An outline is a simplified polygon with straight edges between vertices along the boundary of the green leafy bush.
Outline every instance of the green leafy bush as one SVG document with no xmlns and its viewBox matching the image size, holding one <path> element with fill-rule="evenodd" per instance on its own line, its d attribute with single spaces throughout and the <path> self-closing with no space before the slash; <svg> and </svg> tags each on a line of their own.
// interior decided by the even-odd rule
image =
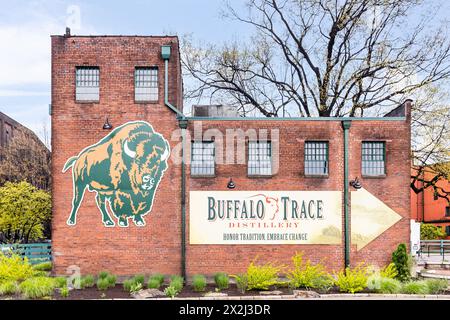
<svg viewBox="0 0 450 320">
<path fill-rule="evenodd" d="M 289 285 L 293 288 L 307 288 L 324 289 L 329 288 L 333 285 L 333 280 L 331 276 L 326 272 L 325 267 L 321 264 L 312 265 L 310 260 L 304 261 L 303 257 L 303 253 L 296 253 L 292 258 L 293 264 L 293 268 L 288 271 L 287 276 L 289 280 Z"/>
<path fill-rule="evenodd" d="M 110 283 L 107 278 L 98 278 L 97 281 L 96 286 L 97 284 L 97 289 L 103 291 L 107 290 L 110 286 Z"/>
<path fill-rule="evenodd" d="M 176 275 L 174 276 L 172 276 L 171 279 L 169 286 L 172 287 L 177 290 L 178 294 L 183 289 L 184 283 L 184 278 L 180 276 Z"/>
<path fill-rule="evenodd" d="M 90 275 L 87 275 L 81 278 L 80 288 L 90 288 L 94 286 L 95 285 L 95 281 L 94 276 Z"/>
<path fill-rule="evenodd" d="M 429 279 L 425 280 L 428 287 L 428 290 L 430 294 L 438 294 L 443 292 L 447 289 L 449 284 L 448 281 L 449 280 L 441 279 Z"/>
<path fill-rule="evenodd" d="M 167 296 L 173 298 L 177 295 L 178 295 L 180 291 L 175 287 L 171 285 L 169 285 L 166 289 L 165 287 L 164 294 Z"/>
<path fill-rule="evenodd" d="M 66 286 L 67 286 L 67 279 L 64 277 L 57 277 L 53 278 L 55 282 L 55 287 L 58 288 L 62 288 Z"/>
<path fill-rule="evenodd" d="M 220 290 L 228 289 L 229 285 L 229 276 L 225 273 L 221 272 L 214 274 L 214 280 L 217 287 Z"/>
<path fill-rule="evenodd" d="M 248 279 L 247 274 L 239 274 L 237 275 L 231 275 L 235 280 L 236 281 L 236 285 L 239 291 L 243 294 L 244 294 L 248 287 Z"/>
<path fill-rule="evenodd" d="M 150 280 L 157 281 L 159 284 L 158 288 L 163 284 L 165 279 L 164 275 L 157 273 L 152 275 L 151 275 L 149 279 L 149 281 L 150 283 Z"/>
<path fill-rule="evenodd" d="M 410 269 L 411 267 L 411 259 L 407 251 L 406 245 L 403 243 L 398 245 L 397 249 L 393 252 L 392 257 L 392 261 L 394 264 L 397 272 L 396 279 L 397 279 L 403 282 L 408 281 L 411 277 Z"/>
<path fill-rule="evenodd" d="M 340 273 L 335 274 L 335 284 L 339 289 L 342 292 L 354 293 L 359 292 L 365 289 L 367 285 L 367 281 L 370 273 L 367 267 L 362 263 L 352 269 L 348 267 L 343 271 L 338 272 Z"/>
<path fill-rule="evenodd" d="M 51 271 L 52 269 L 52 263 L 50 262 L 44 262 L 42 263 L 41 263 L 33 265 L 33 269 L 37 271 Z"/>
<path fill-rule="evenodd" d="M 402 287 L 401 283 L 399 280 L 387 277 L 384 277 L 380 275 L 374 274 L 369 277 L 367 283 L 367 287 L 371 290 L 379 293 L 388 294 L 393 294 L 398 293 L 401 291 Z"/>
<path fill-rule="evenodd" d="M 429 289 L 428 285 L 426 281 L 410 281 L 405 283 L 404 282 L 401 292 L 407 294 L 427 294 L 429 293 Z"/>
<path fill-rule="evenodd" d="M 22 282 L 19 286 L 19 291 L 25 298 L 32 299 L 40 298 L 52 295 L 55 288 L 56 284 L 53 278 L 47 277 L 33 277 L 35 278 L 30 278 Z"/>
<path fill-rule="evenodd" d="M 0 283 L 0 296 L 3 295 L 11 295 L 17 293 L 18 289 L 17 282 L 12 280 L 7 280 L 7 281 Z"/>
<path fill-rule="evenodd" d="M 283 268 L 283 266 L 276 265 L 272 263 L 267 263 L 260 265 L 256 265 L 256 259 L 251 262 L 247 269 L 247 273 L 248 285 L 247 290 L 253 290 L 251 289 L 262 290 L 269 290 L 270 287 L 279 283 L 278 274 Z"/>
<path fill-rule="evenodd" d="M 202 275 L 194 275 L 192 279 L 192 286 L 195 292 L 203 292 L 205 289 L 207 284 L 206 281 L 206 277 Z"/>
<path fill-rule="evenodd" d="M 388 265 L 380 271 L 380 276 L 385 278 L 389 278 L 393 279 L 396 278 L 398 273 L 396 267 L 394 263 L 391 263 Z"/>
<path fill-rule="evenodd" d="M 446 238 L 446 234 L 442 228 L 431 224 L 421 223 L 420 228 L 420 234 L 421 240 L 438 240 Z"/>
<path fill-rule="evenodd" d="M 0 282 L 7 281 L 7 280 L 20 281 L 36 276 L 37 271 L 32 268 L 31 264 L 29 264 L 27 258 L 22 259 L 19 255 L 15 255 L 7 256 L 1 253 L 0 254 Z"/>
<path fill-rule="evenodd" d="M 60 289 L 60 293 L 61 297 L 63 297 L 67 298 L 69 295 L 69 290 L 67 286 L 65 286 Z"/>
</svg>

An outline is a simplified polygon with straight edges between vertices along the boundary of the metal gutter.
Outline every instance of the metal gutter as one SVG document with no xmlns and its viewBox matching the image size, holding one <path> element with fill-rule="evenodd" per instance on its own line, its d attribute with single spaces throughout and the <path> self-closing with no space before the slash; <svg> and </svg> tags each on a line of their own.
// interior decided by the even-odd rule
<svg viewBox="0 0 450 320">
<path fill-rule="evenodd" d="M 190 120 L 215 121 L 406 121 L 406 117 L 186 117 L 186 119 Z"/>
<path fill-rule="evenodd" d="M 349 221 L 349 130 L 351 126 L 351 120 L 343 120 L 341 123 L 343 129 L 344 137 L 344 254 L 345 268 L 350 267 L 350 244 Z"/>
</svg>

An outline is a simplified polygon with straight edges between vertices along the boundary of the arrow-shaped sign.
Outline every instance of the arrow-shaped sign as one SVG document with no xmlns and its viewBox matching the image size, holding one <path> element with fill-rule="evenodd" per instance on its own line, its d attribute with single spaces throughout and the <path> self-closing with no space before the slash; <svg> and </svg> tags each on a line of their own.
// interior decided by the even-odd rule
<svg viewBox="0 0 450 320">
<path fill-rule="evenodd" d="M 359 251 L 376 238 L 400 220 L 402 217 L 384 203 L 379 199 L 363 188 L 356 191 L 351 191 L 351 243 L 357 245 L 357 250 Z"/>
</svg>

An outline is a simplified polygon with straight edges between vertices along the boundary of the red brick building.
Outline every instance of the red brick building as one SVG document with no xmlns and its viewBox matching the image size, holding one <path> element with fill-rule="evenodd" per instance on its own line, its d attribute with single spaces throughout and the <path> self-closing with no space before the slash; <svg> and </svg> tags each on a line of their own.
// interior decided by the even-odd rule
<svg viewBox="0 0 450 320">
<path fill-rule="evenodd" d="M 418 194 L 411 190 L 411 218 L 418 222 L 429 223 L 441 227 L 447 235 L 447 238 L 450 238 L 450 205 L 446 199 L 438 196 L 432 187 L 426 189 Z M 431 168 L 426 168 L 424 173 L 422 175 L 422 180 L 429 181 L 433 179 L 436 175 Z M 435 185 L 445 190 L 450 190 L 450 181 L 441 178 Z M 419 189 L 423 187 L 423 182 L 419 181 L 415 183 Z"/>
<path fill-rule="evenodd" d="M 67 36 L 52 36 L 52 97 L 53 243 L 54 273 L 61 274 L 71 265 L 79 266 L 82 273 L 95 273 L 105 269 L 120 275 L 158 272 L 168 274 L 210 274 L 220 271 L 239 273 L 258 255 L 261 260 L 288 263 L 295 251 L 303 251 L 314 263 L 323 260 L 329 270 L 341 269 L 345 264 L 354 265 L 362 261 L 380 266 L 389 263 L 392 252 L 399 243 L 409 243 L 410 196 L 410 100 L 383 118 L 276 118 L 188 117 L 183 116 L 182 83 L 177 37 L 111 36 Z M 236 137 L 244 134 L 242 139 L 230 140 L 230 135 Z"/>
</svg>

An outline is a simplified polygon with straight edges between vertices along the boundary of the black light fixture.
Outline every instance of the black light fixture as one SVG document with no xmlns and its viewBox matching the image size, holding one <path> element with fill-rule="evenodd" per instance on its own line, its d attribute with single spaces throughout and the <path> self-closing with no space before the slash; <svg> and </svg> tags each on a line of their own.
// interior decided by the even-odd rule
<svg viewBox="0 0 450 320">
<path fill-rule="evenodd" d="M 107 130 L 112 129 L 112 126 L 109 122 L 108 117 L 107 117 L 105 122 L 103 126 L 103 129 Z"/>
<path fill-rule="evenodd" d="M 228 190 L 229 189 L 234 189 L 236 186 L 231 177 L 227 185 Z"/>
<path fill-rule="evenodd" d="M 362 188 L 362 186 L 357 177 L 354 180 L 350 181 L 350 185 L 356 189 L 357 189 L 357 190 Z"/>
</svg>

